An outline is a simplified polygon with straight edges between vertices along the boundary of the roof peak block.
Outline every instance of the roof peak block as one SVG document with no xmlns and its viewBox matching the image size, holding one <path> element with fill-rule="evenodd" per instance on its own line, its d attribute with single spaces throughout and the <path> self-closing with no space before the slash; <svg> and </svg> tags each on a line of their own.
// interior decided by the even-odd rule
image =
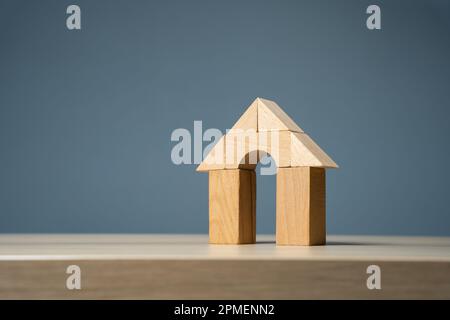
<svg viewBox="0 0 450 320">
<path fill-rule="evenodd" d="M 257 131 L 288 131 L 304 133 L 304 132 L 281 108 L 273 101 L 257 97 L 242 115 L 231 129 L 241 129 L 246 130 L 251 129 Z"/>
<path fill-rule="evenodd" d="M 268 153 L 274 158 L 278 167 L 309 167 L 338 168 L 338 166 L 304 131 L 273 101 L 257 97 L 234 125 L 211 150 L 202 163 L 198 166 L 197 171 L 205 171 L 236 168 L 243 168 L 243 160 L 244 166 L 249 153 L 260 151 Z M 257 133 L 253 140 L 249 140 L 247 135 L 252 132 Z M 233 159 L 226 163 L 225 159 Z M 278 139 L 274 140 L 273 133 Z M 269 138 L 264 133 L 270 134 Z M 245 148 L 242 150 L 238 147 Z"/>
<path fill-rule="evenodd" d="M 257 131 L 258 121 L 258 99 L 257 97 L 242 115 L 234 125 L 231 129 L 231 130 L 240 129 L 246 130 L 251 129 Z"/>
<path fill-rule="evenodd" d="M 298 132 L 302 133 L 304 132 L 283 110 L 273 101 L 261 98 L 257 98 L 256 100 L 258 108 L 257 109 L 258 112 L 257 117 L 257 131 L 284 131 L 286 130 L 294 132 Z"/>
</svg>

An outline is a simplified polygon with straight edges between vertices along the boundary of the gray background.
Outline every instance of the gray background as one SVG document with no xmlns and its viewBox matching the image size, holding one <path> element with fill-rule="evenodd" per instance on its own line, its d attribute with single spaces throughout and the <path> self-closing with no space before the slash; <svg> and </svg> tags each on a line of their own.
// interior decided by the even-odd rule
<svg viewBox="0 0 450 320">
<path fill-rule="evenodd" d="M 248 0 L 132 1 L 0 1 L 0 9 L 0 232 L 112 232 L 207 233 L 207 175 L 195 173 L 195 165 L 174 166 L 170 160 L 172 130 L 178 128 L 193 129 L 193 120 L 203 120 L 204 128 L 229 128 L 257 95 L 275 100 L 342 168 L 328 172 L 328 233 L 450 235 L 450 218 L 448 205 L 450 113 L 450 1 L 252 1 Z M 258 233 L 274 233 L 275 211 L 275 176 L 261 176 L 258 181 Z M 82 31 L 68 31 L 65 26 L 66 6 L 73 3 L 80 4 L 82 12 Z M 365 26 L 365 9 L 374 2 L 382 8 L 382 31 L 369 31 Z"/>
</svg>

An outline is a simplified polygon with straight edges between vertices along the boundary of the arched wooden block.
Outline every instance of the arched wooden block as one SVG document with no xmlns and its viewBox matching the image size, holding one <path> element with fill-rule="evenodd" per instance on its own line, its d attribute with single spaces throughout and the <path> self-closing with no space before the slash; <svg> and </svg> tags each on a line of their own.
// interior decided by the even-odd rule
<svg viewBox="0 0 450 320">
<path fill-rule="evenodd" d="M 278 167 L 307 167 L 338 168 L 337 164 L 273 101 L 257 98 L 235 124 L 219 141 L 211 150 L 202 163 L 198 166 L 197 171 L 207 171 L 225 169 L 253 169 L 259 160 L 258 156 L 252 158 L 248 155 L 257 155 L 260 151 L 271 155 Z"/>
</svg>

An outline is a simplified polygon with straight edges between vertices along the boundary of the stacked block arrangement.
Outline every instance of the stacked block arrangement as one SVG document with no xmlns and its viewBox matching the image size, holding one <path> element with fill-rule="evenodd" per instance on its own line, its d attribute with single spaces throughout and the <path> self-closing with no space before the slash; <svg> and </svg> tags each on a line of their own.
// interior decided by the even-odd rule
<svg viewBox="0 0 450 320">
<path fill-rule="evenodd" d="M 209 242 L 215 244 L 248 244 L 256 242 L 256 178 L 255 169 L 258 162 L 264 155 L 270 155 L 275 161 L 277 169 L 276 220 L 276 244 L 281 245 L 322 245 L 326 243 L 326 225 L 325 202 L 326 196 L 325 169 L 339 167 L 274 101 L 257 98 L 236 123 L 216 144 L 198 167 L 196 171 L 209 172 Z"/>
</svg>

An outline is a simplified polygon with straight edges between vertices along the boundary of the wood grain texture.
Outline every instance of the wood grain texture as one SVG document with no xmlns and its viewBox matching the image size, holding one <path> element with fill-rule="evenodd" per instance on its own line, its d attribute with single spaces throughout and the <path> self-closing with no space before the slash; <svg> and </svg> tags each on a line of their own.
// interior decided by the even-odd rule
<svg viewBox="0 0 450 320">
<path fill-rule="evenodd" d="M 258 101 L 256 98 L 252 103 L 247 109 L 241 116 L 232 128 L 232 130 L 239 129 L 245 129 L 243 130 L 252 129 L 256 131 L 257 131 L 258 109 Z"/>
<path fill-rule="evenodd" d="M 288 130 L 294 132 L 304 132 L 282 109 L 273 101 L 261 98 L 258 98 L 258 131 L 276 131 L 281 130 L 285 131 Z"/>
<path fill-rule="evenodd" d="M 273 235 L 258 235 L 258 243 L 250 245 L 208 245 L 208 235 L 138 235 L 108 234 L 62 235 L 0 234 L 0 299 L 450 299 L 450 237 L 344 236 L 327 236 L 328 247 L 276 246 Z M 65 285 L 67 277 L 66 267 L 74 264 L 81 267 L 81 290 L 67 290 Z M 381 267 L 381 290 L 367 290 L 367 266 L 375 264 Z"/>
<path fill-rule="evenodd" d="M 213 170 L 219 170 L 225 168 L 225 136 L 222 136 L 216 144 L 212 148 L 197 168 L 196 171 L 201 172 L 207 172 Z"/>
<path fill-rule="evenodd" d="M 251 130 L 230 130 L 225 136 L 225 169 L 241 169 L 254 170 L 259 161 L 264 155 L 269 154 L 275 161 L 277 167 L 291 167 L 291 141 L 292 133 L 289 131 L 274 131 L 258 132 Z"/>
<path fill-rule="evenodd" d="M 242 244 L 255 243 L 256 239 L 256 176 L 254 170 L 230 169 L 228 170 L 215 170 L 209 172 L 209 238 L 210 243 L 219 244 Z"/>
<path fill-rule="evenodd" d="M 289 131 L 267 131 L 257 132 L 253 130 L 247 130 L 238 129 L 231 130 L 217 143 L 197 169 L 199 171 L 219 170 L 225 168 L 235 168 L 254 169 L 260 158 L 260 152 L 269 153 L 276 162 L 277 167 L 308 167 L 331 168 L 338 168 L 338 165 L 305 133 L 301 133 Z M 221 154 L 221 158 L 225 164 L 210 164 L 216 157 Z M 247 155 L 254 153 L 255 157 L 251 158 Z"/>
<path fill-rule="evenodd" d="M 291 132 L 291 161 L 290 166 L 293 167 L 306 166 L 313 167 L 338 168 L 338 165 L 316 144 L 307 134 L 303 133 Z"/>
<path fill-rule="evenodd" d="M 297 260 L 279 261 L 263 260 L 259 261 L 239 260 L 219 261 L 215 260 L 72 260 L 60 261 L 0 261 L 0 299 L 187 299 L 450 299 L 450 262 L 443 262 L 359 261 L 307 261 Z M 73 264 L 79 265 L 82 271 L 81 290 L 67 290 L 65 286 L 67 266 Z M 366 270 L 367 266 L 374 263 L 380 266 L 382 273 L 382 290 L 368 290 L 366 286 L 367 277 Z"/>
<path fill-rule="evenodd" d="M 224 260 L 260 260 L 285 261 L 291 260 L 314 261 L 382 261 L 419 262 L 450 262 L 450 237 L 413 237 L 391 236 L 365 236 L 327 235 L 327 247 L 275 246 L 275 235 L 265 235 L 257 234 L 257 244 L 243 246 L 237 245 L 224 246 L 208 244 L 208 234 L 48 234 L 0 234 L 0 261 L 73 260 Z"/>
<path fill-rule="evenodd" d="M 296 168 L 279 168 L 277 175 L 276 216 L 276 239 L 277 245 L 322 245 L 326 243 L 325 202 L 325 170 L 321 168 L 298 167 Z"/>
<path fill-rule="evenodd" d="M 270 155 L 275 161 L 277 167 L 290 167 L 291 161 L 291 131 L 268 131 L 264 132 L 258 132 L 258 150 L 262 151 Z"/>
<path fill-rule="evenodd" d="M 198 166 L 197 171 L 204 171 L 241 168 L 251 170 L 255 168 L 257 163 L 264 153 L 270 154 L 276 163 L 277 167 L 307 167 L 338 168 L 337 164 L 273 101 L 257 98 L 235 124 L 210 151 L 203 162 Z M 217 163 L 217 159 L 224 161 Z"/>
<path fill-rule="evenodd" d="M 230 169 L 236 169 L 238 168 L 251 170 L 255 168 L 259 160 L 258 147 L 258 135 L 256 131 L 251 129 L 246 130 L 238 129 L 232 129 L 225 136 L 225 168 Z"/>
</svg>

